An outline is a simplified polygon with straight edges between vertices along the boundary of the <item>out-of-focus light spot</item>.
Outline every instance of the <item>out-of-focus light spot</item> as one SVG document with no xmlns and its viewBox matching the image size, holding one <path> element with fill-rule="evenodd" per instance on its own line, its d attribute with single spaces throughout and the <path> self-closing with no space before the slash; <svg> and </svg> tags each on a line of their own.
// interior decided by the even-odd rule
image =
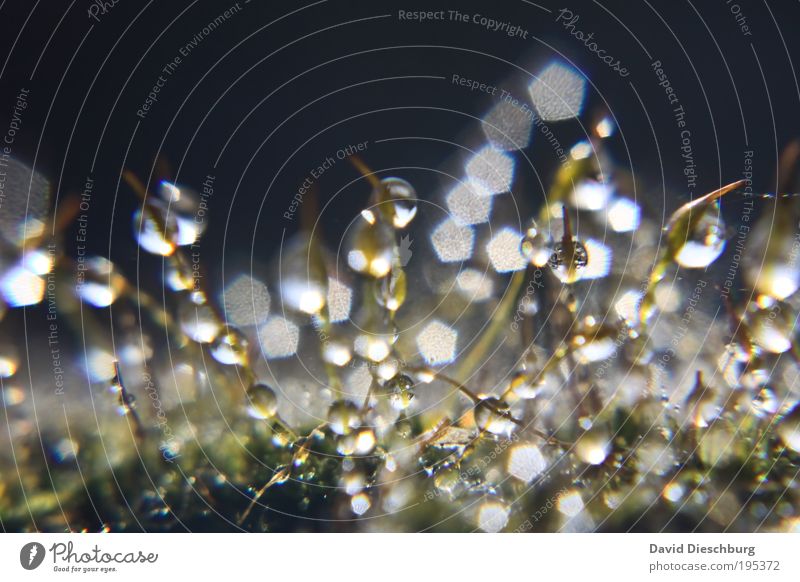
<svg viewBox="0 0 800 582">
<path fill-rule="evenodd" d="M 457 275 L 456 282 L 461 293 L 473 302 L 482 302 L 491 298 L 494 288 L 494 283 L 489 275 L 475 269 L 464 269 Z"/>
<path fill-rule="evenodd" d="M 178 216 L 174 219 L 176 220 L 177 231 L 175 237 L 175 241 L 178 246 L 186 246 L 194 244 L 199 239 L 202 234 L 203 230 L 200 223 L 196 222 L 193 217 Z"/>
<path fill-rule="evenodd" d="M 14 375 L 18 368 L 19 363 L 18 359 L 14 354 L 8 353 L 0 354 L 0 378 L 8 378 Z"/>
<path fill-rule="evenodd" d="M 417 346 L 421 355 L 429 365 L 439 365 L 449 363 L 454 359 L 456 351 L 457 333 L 455 330 L 438 320 L 434 320 L 427 324 L 425 328 L 419 333 L 416 339 Z"/>
<path fill-rule="evenodd" d="M 182 308 L 180 322 L 182 331 L 193 341 L 200 343 L 212 343 L 220 332 L 221 326 L 210 306 L 206 305 L 196 305 L 188 304 Z"/>
<path fill-rule="evenodd" d="M 375 215 L 372 210 L 368 209 L 365 209 L 361 211 L 361 215 L 370 225 L 374 225 L 376 223 L 376 219 Z"/>
<path fill-rule="evenodd" d="M 376 445 L 376 440 L 374 430 L 367 428 L 358 432 L 355 439 L 355 450 L 357 454 L 366 455 L 373 451 Z"/>
<path fill-rule="evenodd" d="M 488 243 L 486 249 L 488 256 L 493 268 L 500 273 L 504 273 L 521 270 L 525 268 L 527 264 L 526 258 L 521 253 L 521 246 L 522 235 L 509 227 L 506 227 L 499 231 Z"/>
<path fill-rule="evenodd" d="M 3 392 L 4 394 L 4 401 L 7 406 L 15 406 L 20 404 L 24 401 L 26 397 L 25 393 L 21 388 L 10 386 L 6 386 Z"/>
<path fill-rule="evenodd" d="M 151 214 L 152 210 L 148 209 L 144 214 L 140 208 L 134 215 L 133 222 L 134 233 L 138 243 L 144 250 L 150 253 L 162 256 L 169 256 L 175 251 L 176 245 L 165 238 L 164 231 L 153 218 Z"/>
<path fill-rule="evenodd" d="M 37 275 L 45 275 L 49 273 L 53 266 L 53 258 L 49 254 L 39 250 L 35 250 L 26 253 L 22 260 L 22 266 L 31 272 Z"/>
<path fill-rule="evenodd" d="M 44 279 L 22 266 L 17 266 L 10 269 L 0 280 L 0 290 L 6 302 L 12 307 L 17 307 L 33 305 L 37 304 L 42 301 L 44 295 L 45 283 Z"/>
<path fill-rule="evenodd" d="M 604 117 L 595 127 L 595 132 L 599 138 L 607 138 L 611 136 L 615 131 L 616 127 L 613 121 L 608 117 Z"/>
<path fill-rule="evenodd" d="M 573 146 L 570 151 L 570 155 L 573 159 L 578 160 L 585 159 L 592 155 L 593 151 L 592 145 L 587 141 L 580 141 Z"/>
<path fill-rule="evenodd" d="M 391 257 L 388 251 L 384 253 L 377 254 L 369 261 L 365 253 L 361 250 L 356 249 L 348 252 L 348 265 L 357 272 L 368 273 L 377 278 L 381 278 L 387 275 L 391 268 Z"/>
<path fill-rule="evenodd" d="M 280 290 L 282 299 L 285 304 L 292 309 L 311 315 L 319 313 L 325 304 L 326 297 L 326 293 L 322 285 L 314 281 L 310 281 L 304 278 L 287 278 L 282 281 Z"/>
<path fill-rule="evenodd" d="M 608 184 L 592 180 L 584 180 L 578 184 L 576 188 L 572 191 L 572 201 L 576 208 L 584 210 L 595 211 L 605 208 L 613 192 L 613 188 Z"/>
<path fill-rule="evenodd" d="M 666 485 L 661 495 L 667 500 L 671 502 L 676 503 L 682 499 L 685 492 L 684 486 L 680 482 L 674 481 Z"/>
<path fill-rule="evenodd" d="M 578 440 L 575 446 L 575 451 L 578 457 L 584 462 L 593 465 L 599 465 L 604 462 L 611 450 L 611 444 L 604 435 L 592 432 L 587 432 Z"/>
<path fill-rule="evenodd" d="M 344 321 L 349 318 L 352 301 L 352 292 L 350 288 L 338 280 L 333 278 L 328 278 L 328 284 L 327 297 L 328 315 L 329 321 L 333 323 Z"/>
<path fill-rule="evenodd" d="M 332 341 L 323 345 L 323 358 L 329 363 L 341 367 L 346 365 L 351 360 L 352 356 L 350 349 L 346 346 Z"/>
<path fill-rule="evenodd" d="M 636 230 L 639 226 L 641 215 L 641 210 L 638 204 L 631 200 L 626 198 L 618 198 L 609 206 L 607 215 L 610 226 L 616 232 L 628 232 Z"/>
<path fill-rule="evenodd" d="M 510 190 L 514 171 L 514 161 L 511 156 L 490 146 L 485 146 L 473 156 L 464 167 L 469 178 L 480 183 L 484 188 L 487 194 L 499 194 Z"/>
<path fill-rule="evenodd" d="M 57 462 L 64 462 L 75 458 L 79 449 L 79 444 L 71 439 L 64 438 L 58 441 L 53 448 L 53 456 Z"/>
<path fill-rule="evenodd" d="M 560 497 L 557 503 L 558 510 L 563 514 L 569 517 L 573 517 L 579 514 L 584 508 L 584 503 L 579 491 L 573 490 Z"/>
<path fill-rule="evenodd" d="M 487 501 L 480 506 L 477 516 L 477 524 L 480 529 L 488 533 L 495 533 L 499 532 L 506 526 L 509 516 L 509 511 L 506 505 L 497 501 Z"/>
<path fill-rule="evenodd" d="M 362 401 L 366 397 L 373 382 L 373 377 L 370 363 L 363 362 L 349 367 L 350 371 L 346 376 L 344 384 L 345 388 L 345 395 L 348 399 L 356 401 Z"/>
<path fill-rule="evenodd" d="M 584 244 L 588 257 L 588 262 L 581 272 L 580 279 L 593 279 L 605 277 L 610 272 L 612 256 L 612 252 L 611 248 L 594 239 L 587 239 Z"/>
<path fill-rule="evenodd" d="M 107 307 L 113 303 L 116 297 L 110 286 L 95 282 L 90 281 L 79 285 L 77 288 L 78 295 L 86 302 L 96 307 Z"/>
<path fill-rule="evenodd" d="M 351 268 L 358 272 L 362 272 L 366 270 L 367 266 L 367 260 L 366 256 L 363 251 L 357 250 L 353 250 L 348 253 L 348 263 Z"/>
<path fill-rule="evenodd" d="M 272 316 L 267 321 L 259 330 L 259 338 L 264 355 L 269 359 L 277 359 L 289 357 L 296 353 L 299 341 L 299 330 L 298 326 L 291 322 L 280 316 Z"/>
<path fill-rule="evenodd" d="M 353 513 L 360 516 L 367 512 L 371 506 L 369 498 L 365 493 L 359 493 L 351 498 L 351 509 Z"/>
<path fill-rule="evenodd" d="M 395 359 L 386 359 L 377 366 L 377 376 L 384 381 L 389 380 L 398 374 L 400 369 L 400 363 Z"/>
<path fill-rule="evenodd" d="M 258 325 L 266 321 L 269 315 L 272 300 L 265 284 L 245 274 L 241 274 L 232 281 L 225 289 L 222 296 L 226 320 L 232 324 L 239 327 Z"/>
<path fill-rule="evenodd" d="M 391 343 L 389 337 L 376 335 L 365 335 L 360 335 L 355 339 L 354 346 L 356 352 L 363 357 L 376 362 L 383 361 L 389 354 L 391 350 Z"/>
<path fill-rule="evenodd" d="M 463 225 L 472 225 L 487 222 L 490 216 L 493 201 L 491 196 L 480 182 L 468 181 L 460 184 L 450 191 L 446 198 L 448 208 L 454 220 Z"/>
<path fill-rule="evenodd" d="M 586 80 L 573 69 L 559 63 L 553 63 L 544 69 L 530 85 L 529 91 L 535 110 L 544 121 L 559 121 L 573 118 L 581 115 L 586 89 Z"/>
<path fill-rule="evenodd" d="M 88 351 L 86 358 L 87 370 L 91 382 L 106 382 L 114 378 L 115 374 L 115 367 L 114 365 L 115 359 L 113 354 L 104 350 L 97 348 L 93 348 Z"/>
<path fill-rule="evenodd" d="M 467 260 L 472 256 L 474 241 L 474 234 L 471 227 L 464 225 L 460 225 L 451 219 L 446 219 L 436 227 L 431 236 L 431 240 L 435 251 L 440 261 L 445 262 L 459 262 Z"/>
<path fill-rule="evenodd" d="M 508 101 L 502 101 L 493 107 L 486 115 L 483 120 L 482 127 L 485 134 L 490 143 L 497 149 L 512 151 L 523 149 L 529 145 L 533 120 L 533 112 L 524 105 L 516 105 Z"/>
<path fill-rule="evenodd" d="M 2 210 L 0 214 L 0 236 L 4 237 L 7 241 L 17 246 L 21 246 L 24 241 L 43 235 L 47 214 L 50 208 L 51 184 L 43 175 L 21 162 L 11 157 L 5 156 L 3 167 L 4 180 Z"/>
<path fill-rule="evenodd" d="M 76 285 L 76 294 L 85 302 L 96 307 L 108 307 L 118 298 L 125 285 L 124 278 L 114 271 L 114 264 L 106 258 L 96 256 L 88 259 L 85 264 L 87 268 L 84 279 Z"/>
<path fill-rule="evenodd" d="M 529 483 L 547 469 L 547 462 L 540 449 L 534 445 L 517 445 L 510 452 L 508 462 L 508 473 L 525 483 Z"/>
<path fill-rule="evenodd" d="M 771 277 L 765 276 L 761 279 L 768 284 L 766 285 L 761 284 L 761 288 L 767 288 L 772 296 L 782 300 L 791 295 L 798 289 L 798 272 L 794 265 L 776 264 L 769 266 L 765 266 L 764 270 L 766 275 L 771 271 Z"/>
<path fill-rule="evenodd" d="M 643 295 L 640 291 L 634 290 L 628 290 L 617 300 L 614 306 L 618 315 L 629 323 L 638 323 L 639 312 L 639 308 Z"/>
<path fill-rule="evenodd" d="M 655 303 L 661 311 L 668 313 L 675 312 L 680 306 L 684 298 L 680 289 L 672 285 L 663 285 L 656 288 L 654 293 L 655 299 Z"/>
</svg>

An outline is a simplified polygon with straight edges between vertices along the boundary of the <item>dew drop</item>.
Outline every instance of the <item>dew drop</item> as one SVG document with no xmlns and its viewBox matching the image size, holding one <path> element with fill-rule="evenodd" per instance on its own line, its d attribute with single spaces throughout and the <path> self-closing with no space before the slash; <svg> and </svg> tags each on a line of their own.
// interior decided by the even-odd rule
<svg viewBox="0 0 800 582">
<path fill-rule="evenodd" d="M 410 377 L 404 374 L 398 374 L 385 383 L 384 389 L 392 406 L 395 410 L 405 410 L 410 406 L 415 394 L 413 389 L 414 383 Z"/>
<path fill-rule="evenodd" d="M 495 397 L 488 397 L 481 400 L 475 405 L 474 416 L 476 425 L 480 430 L 489 432 L 498 435 L 510 435 L 517 426 L 511 418 L 510 409 L 507 403 Z"/>
<path fill-rule="evenodd" d="M 332 403 L 328 411 L 328 422 L 332 431 L 340 435 L 347 435 L 359 426 L 360 422 L 359 408 L 352 401 L 343 400 Z"/>
<path fill-rule="evenodd" d="M 402 229 L 408 226 L 417 214 L 417 205 L 418 201 L 416 191 L 407 181 L 400 178 L 392 177 L 381 179 L 381 185 L 384 190 L 391 205 L 391 217 L 392 225 L 397 229 Z"/>
<path fill-rule="evenodd" d="M 724 232 L 725 228 L 724 223 L 720 215 L 719 204 L 715 203 L 702 211 L 703 214 L 687 235 L 685 232 L 675 233 L 677 236 L 686 237 L 682 245 L 675 255 L 675 259 L 678 264 L 686 268 L 705 268 L 716 260 L 724 250 L 725 244 Z"/>
<path fill-rule="evenodd" d="M 249 415 L 253 418 L 264 420 L 274 417 L 277 411 L 278 400 L 274 390 L 264 383 L 256 383 L 248 389 L 247 396 L 249 402 L 247 409 Z"/>
</svg>

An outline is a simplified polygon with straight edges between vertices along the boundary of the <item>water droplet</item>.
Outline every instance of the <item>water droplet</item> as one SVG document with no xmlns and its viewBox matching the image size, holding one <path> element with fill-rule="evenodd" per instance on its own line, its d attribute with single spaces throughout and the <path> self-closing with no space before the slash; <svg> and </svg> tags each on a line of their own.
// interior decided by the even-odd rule
<svg viewBox="0 0 800 582">
<path fill-rule="evenodd" d="M 139 209 L 134 213 L 133 220 L 133 227 L 136 239 L 139 245 L 146 251 L 152 254 L 163 256 L 169 256 L 173 254 L 176 248 L 176 244 L 167 238 L 164 227 L 155 219 L 155 211 L 150 205 L 146 205 L 144 209 Z"/>
<path fill-rule="evenodd" d="M 747 244 L 747 252 L 743 257 L 743 273 L 745 281 L 760 294 L 782 300 L 795 293 L 800 286 L 800 239 L 797 234 L 797 226 L 800 221 L 800 209 L 796 198 L 778 198 L 773 201 L 765 203 L 761 216 L 751 232 Z"/>
<path fill-rule="evenodd" d="M 527 258 L 530 263 L 537 267 L 542 267 L 548 263 L 553 253 L 553 251 L 543 231 L 539 229 L 535 221 L 532 220 L 522 239 L 521 248 L 522 255 Z"/>
<path fill-rule="evenodd" d="M 766 351 L 777 354 L 788 351 L 792 345 L 792 339 L 795 331 L 793 310 L 789 304 L 782 302 L 778 302 L 774 305 L 765 309 L 760 309 L 748 315 L 751 336 L 755 344 Z"/>
<path fill-rule="evenodd" d="M 263 383 L 257 383 L 250 387 L 247 393 L 248 403 L 247 411 L 251 417 L 262 420 L 266 420 L 274 417 L 277 412 L 278 401 L 275 392 L 267 385 Z"/>
<path fill-rule="evenodd" d="M 375 295 L 376 301 L 379 305 L 392 312 L 396 312 L 405 302 L 407 295 L 407 278 L 404 270 L 400 269 L 392 269 L 390 276 L 381 280 L 379 285 L 375 285 Z"/>
<path fill-rule="evenodd" d="M 193 304 L 183 304 L 180 309 L 180 322 L 182 331 L 192 340 L 199 343 L 212 343 L 222 329 L 213 310 L 207 305 L 198 306 Z"/>
<path fill-rule="evenodd" d="M 355 436 L 355 453 L 361 455 L 368 455 L 374 450 L 377 443 L 375 433 L 373 429 L 368 427 L 361 428 L 363 429 L 358 430 Z"/>
<path fill-rule="evenodd" d="M 498 435 L 510 435 L 517 426 L 512 419 L 509 405 L 496 397 L 487 397 L 476 403 L 474 411 L 475 424 L 480 430 L 489 432 Z"/>
<path fill-rule="evenodd" d="M 571 241 L 560 241 L 555 244 L 553 251 L 548 263 L 553 272 L 560 281 L 567 284 L 576 282 L 581 276 L 581 271 L 587 266 L 589 258 L 586 247 L 579 241 L 573 238 Z"/>
<path fill-rule="evenodd" d="M 405 410 L 410 406 L 415 394 L 413 389 L 414 385 L 413 381 L 409 376 L 402 374 L 398 374 L 384 384 L 384 389 L 392 406 L 397 410 Z"/>
<path fill-rule="evenodd" d="M 599 465 L 603 463 L 608 456 L 611 450 L 611 445 L 607 437 L 599 431 L 587 431 L 576 441 L 575 452 L 579 459 L 585 463 L 593 465 Z"/>
<path fill-rule="evenodd" d="M 76 285 L 76 292 L 82 300 L 96 307 L 108 307 L 117 299 L 125 285 L 125 279 L 114 270 L 114 266 L 112 262 L 102 257 L 89 257 L 84 264 L 86 269 L 83 273 L 83 280 Z"/>
<path fill-rule="evenodd" d="M 232 328 L 228 328 L 228 332 L 217 337 L 212 345 L 211 352 L 212 356 L 219 362 L 225 365 L 245 365 L 247 362 L 247 340 L 241 333 Z"/>
<path fill-rule="evenodd" d="M 780 408 L 781 404 L 780 400 L 770 388 L 762 388 L 753 399 L 752 404 L 753 410 L 756 415 L 760 417 L 770 416 L 776 413 Z"/>
<path fill-rule="evenodd" d="M 397 229 L 402 229 L 409 225 L 416 215 L 418 201 L 415 189 L 406 181 L 400 178 L 392 177 L 381 179 L 381 185 L 391 205 L 391 217 L 392 225 Z"/>
<path fill-rule="evenodd" d="M 390 226 L 381 221 L 371 224 L 366 220 L 358 218 L 353 228 L 350 247 L 347 257 L 348 265 L 357 272 L 377 278 L 385 277 L 391 270 L 394 257 L 394 233 Z"/>
<path fill-rule="evenodd" d="M 360 416 L 358 406 L 351 401 L 343 400 L 332 403 L 328 411 L 328 422 L 332 431 L 340 435 L 347 435 L 360 425 Z"/>
<path fill-rule="evenodd" d="M 786 447 L 790 449 L 796 453 L 800 453 L 800 405 L 796 405 L 788 414 L 786 414 L 778 425 L 777 432 Z"/>
<path fill-rule="evenodd" d="M 717 202 L 702 210 L 702 214 L 695 224 L 690 226 L 689 232 L 679 232 L 674 235 L 683 237 L 683 244 L 675 255 L 675 259 L 678 264 L 687 268 L 705 268 L 716 260 L 724 250 L 725 242 L 724 234 L 725 226 L 720 214 L 719 203 Z"/>
<path fill-rule="evenodd" d="M 541 384 L 534 381 L 529 373 L 525 371 L 518 371 L 511 379 L 509 388 L 518 398 L 525 399 L 532 399 L 537 397 L 541 388 Z"/>
</svg>

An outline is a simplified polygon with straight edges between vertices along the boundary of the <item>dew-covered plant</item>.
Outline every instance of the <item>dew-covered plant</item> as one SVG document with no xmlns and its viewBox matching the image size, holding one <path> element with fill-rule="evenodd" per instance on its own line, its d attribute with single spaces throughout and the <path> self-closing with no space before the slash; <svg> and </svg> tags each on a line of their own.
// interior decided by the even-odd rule
<svg viewBox="0 0 800 582">
<path fill-rule="evenodd" d="M 16 190 L 38 204 L 4 216 L 0 360 L 5 422 L 0 465 L 0 515 L 5 530 L 127 530 L 384 531 L 797 530 L 797 473 L 800 450 L 796 333 L 800 200 L 790 195 L 753 195 L 750 182 L 738 181 L 690 201 L 677 196 L 666 222 L 635 193 L 641 190 L 608 152 L 615 125 L 607 115 L 592 123 L 589 137 L 571 147 L 550 180 L 542 203 L 530 215 L 507 221 L 500 209 L 530 195 L 515 185 L 515 166 L 537 128 L 581 115 L 584 87 L 581 78 L 561 66 L 557 93 L 534 82 L 531 110 L 501 102 L 483 119 L 483 143 L 463 162 L 463 175 L 449 192 L 418 193 L 407 180 L 371 170 L 366 159 L 350 156 L 363 194 L 343 241 L 328 240 L 311 198 L 304 202 L 302 227 L 278 249 L 266 249 L 274 265 L 244 272 L 216 287 L 206 275 L 210 252 L 201 243 L 205 230 L 206 186 L 142 182 L 129 171 L 123 178 L 139 204 L 131 222 L 139 253 L 160 258 L 160 287 L 149 287 L 105 257 L 84 255 L 73 242 L 81 226 L 81 198 L 51 214 L 47 179 L 14 160 Z M 12 343 L 20 309 L 44 322 L 43 336 Z M 733 198 L 741 212 L 733 230 L 724 222 L 720 203 Z M 799 164 L 788 156 L 783 171 L 790 176 Z M 425 202 L 432 200 L 445 212 L 429 214 Z"/>
</svg>

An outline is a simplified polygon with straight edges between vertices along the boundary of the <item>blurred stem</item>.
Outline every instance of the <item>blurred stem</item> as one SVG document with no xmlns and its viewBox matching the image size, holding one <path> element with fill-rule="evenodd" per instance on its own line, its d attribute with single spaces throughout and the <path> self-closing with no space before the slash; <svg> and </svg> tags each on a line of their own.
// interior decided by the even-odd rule
<svg viewBox="0 0 800 582">
<path fill-rule="evenodd" d="M 456 367 L 455 378 L 460 379 L 467 379 L 476 369 L 477 365 L 481 363 L 489 350 L 495 342 L 501 331 L 508 323 L 516 305 L 519 293 L 525 279 L 526 270 L 520 270 L 513 275 L 503 298 L 497 308 L 489 326 L 469 352 Z"/>
</svg>

